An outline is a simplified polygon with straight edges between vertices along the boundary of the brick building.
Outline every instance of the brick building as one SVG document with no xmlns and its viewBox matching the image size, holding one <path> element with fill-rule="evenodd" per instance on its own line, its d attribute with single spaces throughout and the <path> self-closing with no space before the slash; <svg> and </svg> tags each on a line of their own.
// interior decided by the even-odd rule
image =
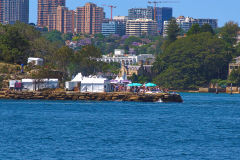
<svg viewBox="0 0 240 160">
<path fill-rule="evenodd" d="M 23 22 L 24 23 L 28 23 L 29 21 L 29 0 L 0 0 L 0 22 L 2 23 L 9 24 L 13 24 L 17 21 Z"/>
<path fill-rule="evenodd" d="M 78 33 L 83 33 L 92 34 L 101 33 L 102 28 L 102 24 L 104 17 L 104 15 L 103 8 L 99 7 L 96 6 L 98 5 L 91 3 L 86 3 L 85 6 L 81 7 L 78 7 L 76 13 L 76 29 Z"/>
<path fill-rule="evenodd" d="M 74 21 L 75 17 L 75 11 L 71 10 L 67 10 L 69 9 L 63 6 L 58 6 L 56 16 L 56 30 L 57 30 L 63 33 L 73 33 L 74 31 L 75 25 Z"/>
<path fill-rule="evenodd" d="M 38 0 L 38 21 L 37 23 L 39 27 L 48 27 L 50 31 L 51 30 L 56 27 L 56 24 L 53 23 L 56 22 L 56 15 L 57 7 L 60 6 L 65 6 L 65 0 Z"/>
</svg>

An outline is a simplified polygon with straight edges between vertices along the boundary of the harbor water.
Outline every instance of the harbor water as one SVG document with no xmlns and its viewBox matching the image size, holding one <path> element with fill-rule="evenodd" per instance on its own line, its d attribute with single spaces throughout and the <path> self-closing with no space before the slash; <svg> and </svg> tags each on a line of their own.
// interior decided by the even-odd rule
<svg viewBox="0 0 240 160">
<path fill-rule="evenodd" d="M 0 100 L 0 159 L 7 160 L 71 160 L 141 160 L 146 160 L 191 159 L 195 160 L 199 159 L 234 160 L 240 159 L 240 95 L 192 93 L 181 93 L 184 103 L 153 103 L 119 102 L 69 101 L 51 101 L 29 100 Z"/>
</svg>

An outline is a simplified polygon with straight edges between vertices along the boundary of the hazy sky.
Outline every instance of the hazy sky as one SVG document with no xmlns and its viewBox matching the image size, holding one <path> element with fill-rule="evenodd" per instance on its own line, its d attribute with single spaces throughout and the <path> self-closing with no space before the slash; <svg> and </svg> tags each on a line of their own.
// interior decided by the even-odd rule
<svg viewBox="0 0 240 160">
<path fill-rule="evenodd" d="M 240 0 L 173 0 L 179 2 L 177 3 L 162 4 L 158 6 L 171 7 L 173 8 L 173 17 L 177 17 L 181 15 L 186 16 L 190 16 L 194 18 L 215 18 L 219 20 L 219 26 L 222 26 L 226 22 L 231 20 L 240 23 L 240 16 L 239 12 Z M 118 7 L 113 10 L 113 15 L 128 15 L 128 8 L 139 7 L 146 7 L 148 4 L 148 0 L 66 0 L 67 4 L 65 5 L 71 9 L 74 9 L 79 6 L 83 6 L 87 2 L 93 2 L 100 6 L 104 4 L 112 4 Z M 37 0 L 30 0 L 30 22 L 37 23 Z M 104 8 L 107 17 L 110 17 L 110 8 Z"/>
</svg>

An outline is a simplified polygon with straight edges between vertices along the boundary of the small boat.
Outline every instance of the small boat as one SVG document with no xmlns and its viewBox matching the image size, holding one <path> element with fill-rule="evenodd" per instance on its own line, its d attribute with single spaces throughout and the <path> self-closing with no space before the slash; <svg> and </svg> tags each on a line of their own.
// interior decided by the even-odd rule
<svg viewBox="0 0 240 160">
<path fill-rule="evenodd" d="M 156 102 L 163 103 L 162 99 L 160 97 L 159 100 Z"/>
</svg>

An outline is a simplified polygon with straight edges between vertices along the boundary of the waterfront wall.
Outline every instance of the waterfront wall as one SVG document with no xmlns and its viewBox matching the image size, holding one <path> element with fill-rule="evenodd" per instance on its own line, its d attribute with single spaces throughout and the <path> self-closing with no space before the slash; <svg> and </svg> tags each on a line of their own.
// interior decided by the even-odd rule
<svg viewBox="0 0 240 160">
<path fill-rule="evenodd" d="M 91 93 L 71 92 L 55 92 L 51 91 L 35 92 L 30 92 L 10 91 L 1 91 L 0 94 L 0 99 L 29 99 L 50 100 L 83 100 L 87 101 L 91 100 L 98 101 L 125 101 L 146 102 L 160 102 L 158 101 L 165 102 L 184 102 L 179 94 L 157 93 L 159 94 L 146 94 L 126 93 L 121 92 L 103 93 Z"/>
<path fill-rule="evenodd" d="M 216 93 L 216 89 L 217 88 L 199 88 L 199 91 L 197 92 L 204 93 Z M 218 88 L 217 91 L 220 93 L 226 93 L 226 88 Z"/>
</svg>

